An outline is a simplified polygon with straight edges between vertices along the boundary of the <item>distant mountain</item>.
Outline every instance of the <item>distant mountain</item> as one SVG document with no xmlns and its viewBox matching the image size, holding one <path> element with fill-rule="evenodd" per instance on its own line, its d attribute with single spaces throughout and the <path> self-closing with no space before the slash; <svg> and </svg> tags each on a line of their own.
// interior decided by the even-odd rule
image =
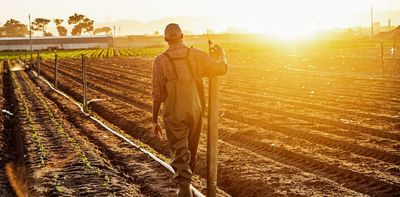
<svg viewBox="0 0 400 197">
<path fill-rule="evenodd" d="M 223 32 L 220 33 L 236 34 L 244 34 L 249 33 L 249 30 L 245 29 L 246 28 L 234 27 L 229 27 Z"/>
<path fill-rule="evenodd" d="M 214 29 L 218 26 L 218 21 L 212 18 L 206 17 L 189 17 L 183 16 L 185 17 L 173 17 L 163 18 L 147 22 L 142 22 L 135 20 L 120 20 L 112 22 L 100 23 L 95 23 L 95 28 L 107 26 L 112 28 L 115 26 L 116 35 L 135 35 L 152 34 L 156 31 L 158 31 L 162 34 L 165 26 L 170 23 L 178 23 L 181 27 L 183 31 L 188 32 L 192 32 L 198 34 L 206 33 L 207 29 Z"/>
</svg>

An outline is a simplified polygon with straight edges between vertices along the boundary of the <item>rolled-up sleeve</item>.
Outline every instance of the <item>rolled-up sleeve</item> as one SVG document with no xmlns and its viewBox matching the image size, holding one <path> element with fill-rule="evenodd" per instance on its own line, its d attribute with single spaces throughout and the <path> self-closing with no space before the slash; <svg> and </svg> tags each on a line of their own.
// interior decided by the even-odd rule
<svg viewBox="0 0 400 197">
<path fill-rule="evenodd" d="M 162 102 L 164 101 L 166 97 L 165 84 L 167 80 L 166 79 L 163 73 L 162 66 L 160 63 L 159 58 L 156 58 L 153 63 L 152 72 L 152 93 L 151 93 L 153 100 L 160 102 Z"/>
<path fill-rule="evenodd" d="M 205 52 L 201 52 L 200 55 L 202 57 L 200 57 L 203 67 L 204 71 L 204 75 L 208 77 L 218 76 L 219 75 L 223 75 L 227 73 L 228 71 L 228 66 L 226 63 L 217 61 Z"/>
</svg>

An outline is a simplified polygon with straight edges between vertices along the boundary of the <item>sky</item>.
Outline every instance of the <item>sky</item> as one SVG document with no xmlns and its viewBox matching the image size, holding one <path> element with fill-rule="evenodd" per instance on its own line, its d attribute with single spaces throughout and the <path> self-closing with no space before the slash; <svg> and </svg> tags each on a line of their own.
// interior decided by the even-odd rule
<svg viewBox="0 0 400 197">
<path fill-rule="evenodd" d="M 10 18 L 14 18 L 25 23 L 28 21 L 27 16 L 29 12 L 33 18 L 39 17 L 52 18 L 66 18 L 76 12 L 84 14 L 98 22 L 109 22 L 124 19 L 128 19 L 137 20 L 145 22 L 166 17 L 188 16 L 197 17 L 204 16 L 212 18 L 219 22 L 217 29 L 221 30 L 228 27 L 240 27 L 256 33 L 265 33 L 278 34 L 283 32 L 299 34 L 337 27 L 366 26 L 369 24 L 368 13 L 371 5 L 375 12 L 389 10 L 396 11 L 400 11 L 400 0 L 248 0 L 244 1 L 228 0 L 157 0 L 46 0 L 0 0 L 0 4 L 2 8 L 0 16 L 0 23 L 3 23 Z M 7 7 L 10 9 L 3 9 Z"/>
</svg>

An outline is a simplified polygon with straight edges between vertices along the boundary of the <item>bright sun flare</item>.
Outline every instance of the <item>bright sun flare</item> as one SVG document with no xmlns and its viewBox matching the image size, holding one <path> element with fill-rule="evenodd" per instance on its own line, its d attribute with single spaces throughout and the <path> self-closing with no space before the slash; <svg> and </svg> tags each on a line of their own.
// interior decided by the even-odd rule
<svg viewBox="0 0 400 197">
<path fill-rule="evenodd" d="M 365 1 L 357 0 L 351 1 L 343 0 L 331 1 L 309 0 L 295 1 L 285 0 L 270 2 L 272 1 L 250 1 L 252 9 L 241 9 L 244 5 L 231 3 L 232 10 L 241 10 L 240 13 L 227 11 L 223 17 L 226 24 L 234 24 L 255 33 L 261 33 L 275 36 L 284 39 L 292 39 L 308 37 L 315 35 L 319 31 L 340 27 L 364 26 L 369 25 L 369 12 L 371 5 L 378 5 L 376 9 L 385 8 L 384 2 L 379 4 L 373 0 Z"/>
</svg>

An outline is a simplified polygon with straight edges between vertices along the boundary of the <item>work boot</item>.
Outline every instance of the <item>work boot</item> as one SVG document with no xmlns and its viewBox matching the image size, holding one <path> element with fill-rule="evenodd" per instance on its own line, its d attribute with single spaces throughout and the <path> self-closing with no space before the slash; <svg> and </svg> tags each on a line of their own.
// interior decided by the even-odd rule
<svg viewBox="0 0 400 197">
<path fill-rule="evenodd" d="M 191 190 L 191 184 L 179 184 L 179 191 L 177 193 L 178 197 L 191 197 L 193 196 Z"/>
</svg>

